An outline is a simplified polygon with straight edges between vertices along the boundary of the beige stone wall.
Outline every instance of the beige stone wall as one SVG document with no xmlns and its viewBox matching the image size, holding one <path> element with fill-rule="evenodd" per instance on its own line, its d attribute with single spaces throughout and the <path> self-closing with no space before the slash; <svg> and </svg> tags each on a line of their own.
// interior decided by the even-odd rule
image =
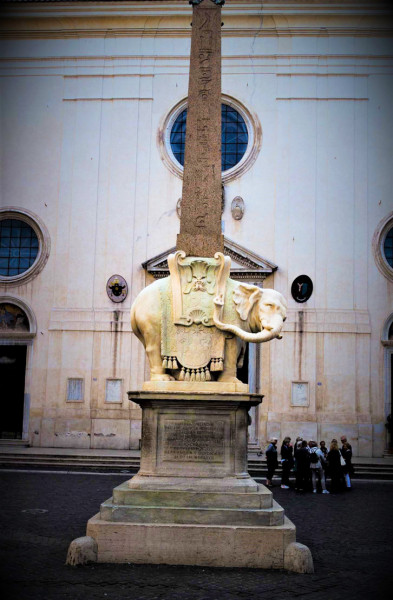
<svg viewBox="0 0 393 600">
<path fill-rule="evenodd" d="M 190 9 L 185 2 L 121 2 L 121 16 L 113 2 L 109 11 L 104 3 L 75 3 L 66 10 L 61 4 L 6 7 L 2 44 L 1 78 L 3 139 L 1 205 L 28 208 L 46 224 L 51 240 L 51 252 L 45 268 L 35 279 L 21 286 L 0 285 L 0 294 L 23 299 L 36 315 L 37 331 L 31 354 L 29 435 L 32 445 L 89 448 L 137 448 L 140 436 L 140 411 L 126 399 L 128 389 L 139 389 L 147 374 L 143 348 L 131 333 L 128 314 L 131 303 L 147 280 L 140 263 L 174 246 L 179 227 L 175 204 L 181 195 L 181 181 L 162 160 L 162 126 L 170 110 L 187 95 Z M 258 417 L 259 441 L 263 447 L 269 435 L 327 439 L 347 433 L 357 454 L 380 456 L 385 448 L 386 374 L 381 336 L 383 326 L 393 309 L 393 284 L 377 269 L 372 252 L 372 239 L 379 222 L 392 210 L 392 128 L 391 40 L 383 31 L 389 17 L 382 12 L 360 18 L 357 3 L 341 3 L 329 14 L 310 3 L 308 13 L 265 3 L 261 20 L 261 2 L 231 2 L 224 7 L 222 86 L 224 92 L 257 116 L 262 128 L 261 147 L 252 166 L 225 184 L 224 235 L 278 265 L 278 271 L 264 285 L 278 290 L 290 301 L 284 339 L 264 345 L 261 354 L 261 392 L 266 395 Z M 314 295 L 302 306 L 290 297 L 292 279 L 305 272 L 314 281 Z M 128 281 L 129 294 L 124 304 L 114 305 L 105 294 L 106 281 L 116 272 Z M 291 407 L 291 382 L 309 382 L 309 407 Z M 105 403 L 105 381 L 109 378 L 122 378 L 122 401 L 117 405 Z M 67 378 L 84 379 L 84 402 L 66 402 Z M 247 211 L 241 221 L 232 220 L 230 205 L 235 196 L 243 197 Z"/>
</svg>

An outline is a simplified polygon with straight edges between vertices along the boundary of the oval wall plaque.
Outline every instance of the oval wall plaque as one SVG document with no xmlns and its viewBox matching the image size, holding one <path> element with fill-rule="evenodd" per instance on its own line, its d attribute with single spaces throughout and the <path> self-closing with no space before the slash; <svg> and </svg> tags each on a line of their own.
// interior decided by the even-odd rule
<svg viewBox="0 0 393 600">
<path fill-rule="evenodd" d="M 118 303 L 123 302 L 127 296 L 128 290 L 127 283 L 123 277 L 119 275 L 112 275 L 108 280 L 106 288 L 108 296 L 113 302 Z"/>
<path fill-rule="evenodd" d="M 293 282 L 291 288 L 291 292 L 292 296 L 296 302 L 301 303 L 308 301 L 312 294 L 313 290 L 313 284 L 311 279 L 306 275 L 299 275 Z"/>
<path fill-rule="evenodd" d="M 237 220 L 241 220 L 243 218 L 244 212 L 244 201 L 240 196 L 236 196 L 233 200 L 231 204 L 231 212 L 233 219 Z"/>
</svg>

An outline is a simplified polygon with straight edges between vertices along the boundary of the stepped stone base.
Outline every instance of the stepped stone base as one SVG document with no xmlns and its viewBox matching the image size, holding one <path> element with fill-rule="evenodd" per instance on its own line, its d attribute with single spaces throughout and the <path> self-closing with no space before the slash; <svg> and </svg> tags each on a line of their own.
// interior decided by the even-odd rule
<svg viewBox="0 0 393 600">
<path fill-rule="evenodd" d="M 115 488 L 111 498 L 102 503 L 99 513 L 88 521 L 87 536 L 97 543 L 97 561 L 113 563 L 142 563 L 230 567 L 281 568 L 308 569 L 307 557 L 313 562 L 308 550 L 296 543 L 296 527 L 285 517 L 283 508 L 274 501 L 270 490 L 254 481 L 247 472 L 247 429 L 249 408 L 261 402 L 261 397 L 243 392 L 225 393 L 214 391 L 197 394 L 188 390 L 181 392 L 144 391 L 129 393 L 130 398 L 141 405 L 143 413 L 141 468 L 136 476 Z"/>
<path fill-rule="evenodd" d="M 139 563 L 206 566 L 215 567 L 240 567 L 274 569 L 284 568 L 284 557 L 286 548 L 296 540 L 295 526 L 285 516 L 283 525 L 275 526 L 246 526 L 220 525 L 170 524 L 154 523 L 138 524 L 121 521 L 117 522 L 103 521 L 98 513 L 88 521 L 87 535 L 95 539 L 98 545 L 98 562 L 109 563 Z"/>
</svg>

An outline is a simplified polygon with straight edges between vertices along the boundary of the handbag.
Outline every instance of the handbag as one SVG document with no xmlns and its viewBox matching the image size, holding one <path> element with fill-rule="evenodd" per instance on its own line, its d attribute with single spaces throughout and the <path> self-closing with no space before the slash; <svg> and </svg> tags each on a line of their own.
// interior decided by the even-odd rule
<svg viewBox="0 0 393 600">
<path fill-rule="evenodd" d="M 342 466 L 346 466 L 346 462 L 342 455 L 340 450 L 339 449 L 340 457 L 340 465 Z"/>
</svg>

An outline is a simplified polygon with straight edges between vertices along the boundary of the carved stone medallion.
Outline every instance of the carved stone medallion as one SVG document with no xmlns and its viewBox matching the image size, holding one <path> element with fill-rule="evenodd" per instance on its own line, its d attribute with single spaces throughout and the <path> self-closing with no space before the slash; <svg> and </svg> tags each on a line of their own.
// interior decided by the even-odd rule
<svg viewBox="0 0 393 600">
<path fill-rule="evenodd" d="M 239 196 L 238 196 L 233 199 L 233 200 L 231 204 L 231 212 L 233 219 L 237 220 L 241 220 L 243 218 L 244 212 L 244 203 L 243 199 Z"/>
<path fill-rule="evenodd" d="M 112 275 L 108 280 L 106 288 L 108 296 L 113 302 L 117 303 L 121 303 L 126 299 L 128 291 L 128 287 L 127 283 L 123 277 L 119 275 Z"/>
</svg>

